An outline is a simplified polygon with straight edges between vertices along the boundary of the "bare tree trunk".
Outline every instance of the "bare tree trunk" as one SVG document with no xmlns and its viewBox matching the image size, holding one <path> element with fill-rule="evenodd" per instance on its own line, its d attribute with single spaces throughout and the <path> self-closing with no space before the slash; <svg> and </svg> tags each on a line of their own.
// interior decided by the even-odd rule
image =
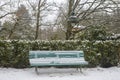
<svg viewBox="0 0 120 80">
<path fill-rule="evenodd" d="M 66 40 L 69 40 L 71 36 L 72 33 L 71 32 L 73 27 L 70 22 L 67 22 L 67 27 L 66 36 Z M 70 17 L 71 13 L 73 10 L 73 8 L 74 0 L 69 0 L 69 4 L 68 13 L 68 17 Z"/>
<path fill-rule="evenodd" d="M 69 40 L 71 36 L 71 32 L 72 28 L 71 24 L 68 22 L 67 23 L 67 27 L 66 36 L 66 40 Z"/>
<path fill-rule="evenodd" d="M 42 34 L 40 26 L 42 25 L 41 22 L 41 21 L 44 16 L 42 15 L 45 15 L 41 13 L 44 12 L 49 6 L 47 4 L 47 0 L 38 0 L 38 2 L 37 7 L 34 3 L 33 5 L 30 1 L 32 0 L 27 0 L 32 9 L 36 15 L 35 14 L 36 21 L 35 19 L 36 24 L 35 28 L 36 26 L 35 37 L 34 38 L 35 40 L 38 39 L 39 35 L 41 40 L 41 32 Z"/>
<path fill-rule="evenodd" d="M 39 0 L 38 7 L 37 12 L 38 10 L 37 14 L 37 18 L 36 25 L 36 29 L 35 40 L 38 39 L 39 30 L 40 26 L 39 28 L 40 22 L 38 21 L 40 21 L 39 17 L 40 19 L 40 9 L 41 5 L 40 7 L 41 0 Z"/>
</svg>

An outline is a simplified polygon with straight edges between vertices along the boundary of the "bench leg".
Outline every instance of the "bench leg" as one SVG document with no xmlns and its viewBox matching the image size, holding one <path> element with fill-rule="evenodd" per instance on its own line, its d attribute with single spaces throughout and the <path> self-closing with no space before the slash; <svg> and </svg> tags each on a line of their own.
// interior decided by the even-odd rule
<svg viewBox="0 0 120 80">
<path fill-rule="evenodd" d="M 35 71 L 37 75 L 39 74 L 38 69 L 38 67 L 35 67 Z"/>
<path fill-rule="evenodd" d="M 82 71 L 82 67 L 80 67 L 80 72 L 83 73 Z"/>
<path fill-rule="evenodd" d="M 82 67 L 78 67 L 77 70 L 78 71 L 82 73 L 84 73 L 82 71 Z"/>
</svg>

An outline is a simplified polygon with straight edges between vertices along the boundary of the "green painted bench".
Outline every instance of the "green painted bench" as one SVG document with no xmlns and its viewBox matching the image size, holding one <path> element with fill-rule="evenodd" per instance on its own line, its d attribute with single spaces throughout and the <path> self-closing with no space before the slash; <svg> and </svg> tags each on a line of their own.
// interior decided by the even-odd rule
<svg viewBox="0 0 120 80">
<path fill-rule="evenodd" d="M 86 60 L 85 62 L 84 55 L 83 51 L 30 51 L 29 54 L 29 61 L 31 66 L 35 67 L 35 71 L 38 73 L 37 67 L 42 66 L 40 67 L 49 66 L 79 66 L 88 65 L 88 63 Z M 81 72 L 81 68 L 80 66 L 80 70 Z"/>
</svg>

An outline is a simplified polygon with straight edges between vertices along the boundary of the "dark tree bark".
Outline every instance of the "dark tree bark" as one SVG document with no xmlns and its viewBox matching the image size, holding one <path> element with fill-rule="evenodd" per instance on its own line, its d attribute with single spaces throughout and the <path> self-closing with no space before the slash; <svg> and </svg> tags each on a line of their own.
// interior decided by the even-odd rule
<svg viewBox="0 0 120 80">
<path fill-rule="evenodd" d="M 71 31 L 73 27 L 70 22 L 67 21 L 67 27 L 66 36 L 66 40 L 69 40 L 71 36 L 72 32 L 71 34 Z M 71 13 L 73 10 L 73 8 L 74 0 L 69 0 L 69 2 L 68 7 L 69 5 L 68 12 L 67 16 L 68 14 L 68 19 L 70 17 Z"/>
<path fill-rule="evenodd" d="M 37 18 L 36 25 L 36 29 L 35 40 L 38 38 L 39 31 L 40 19 L 40 11 L 41 5 L 40 7 L 41 1 L 42 0 L 39 0 L 37 12 Z"/>
</svg>

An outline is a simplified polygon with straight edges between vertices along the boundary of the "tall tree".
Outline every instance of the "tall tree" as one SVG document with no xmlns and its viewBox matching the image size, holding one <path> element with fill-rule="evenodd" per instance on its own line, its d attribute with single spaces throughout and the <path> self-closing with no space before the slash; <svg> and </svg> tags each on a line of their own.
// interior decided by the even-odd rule
<svg viewBox="0 0 120 80">
<path fill-rule="evenodd" d="M 107 27 L 107 29 L 109 32 L 120 33 L 120 26 L 119 28 L 120 24 L 119 25 L 120 22 L 120 1 L 112 1 L 114 2 L 109 4 L 110 6 L 108 7 L 110 8 L 100 12 L 96 12 L 90 16 L 92 17 L 90 21 L 89 19 L 89 24 L 96 25 L 103 25 Z"/>
<path fill-rule="evenodd" d="M 91 19 L 91 15 L 96 12 L 99 12 L 108 10 L 110 7 L 110 3 L 114 3 L 113 0 L 66 0 L 68 1 L 66 5 L 67 6 L 60 6 L 59 8 L 60 12 L 58 13 L 61 13 L 57 16 L 59 16 L 58 19 L 59 17 L 58 21 L 66 28 L 66 38 L 67 40 L 71 38 L 72 32 L 72 30 L 74 26 L 73 26 L 67 21 L 70 16 L 70 15 L 73 10 L 76 14 L 76 15 L 79 19 L 79 23 L 82 24 L 86 21 L 90 19 Z"/>
<path fill-rule="evenodd" d="M 34 20 L 36 29 L 35 34 L 35 40 L 39 38 L 41 39 L 41 27 L 43 23 L 42 22 L 43 18 L 46 16 L 45 12 L 49 7 L 48 3 L 47 5 L 47 0 L 37 0 L 37 3 L 35 4 L 31 2 L 29 1 L 31 0 L 28 0 L 29 3 L 32 9 L 33 13 Z"/>
<path fill-rule="evenodd" d="M 26 39 L 28 35 L 29 37 L 30 33 L 28 32 L 31 32 L 27 30 L 33 29 L 32 28 L 30 24 L 31 24 L 31 18 L 29 17 L 31 17 L 28 11 L 25 6 L 26 5 L 21 4 L 19 8 L 18 6 L 18 10 L 17 8 L 15 15 L 16 16 L 14 20 L 13 28 L 11 28 L 11 30 L 9 34 L 8 39 L 14 38 L 21 39 Z"/>
</svg>

